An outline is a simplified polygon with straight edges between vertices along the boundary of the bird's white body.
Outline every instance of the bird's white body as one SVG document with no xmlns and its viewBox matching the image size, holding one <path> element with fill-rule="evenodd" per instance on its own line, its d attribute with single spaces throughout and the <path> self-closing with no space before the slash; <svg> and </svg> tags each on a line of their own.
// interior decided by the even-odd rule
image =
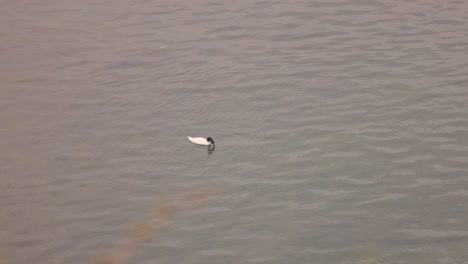
<svg viewBox="0 0 468 264">
<path fill-rule="evenodd" d="M 202 137 L 198 137 L 192 138 L 193 137 L 188 137 L 189 141 L 195 144 L 209 146 L 207 145 L 211 145 L 211 144 L 207 139 Z"/>
</svg>

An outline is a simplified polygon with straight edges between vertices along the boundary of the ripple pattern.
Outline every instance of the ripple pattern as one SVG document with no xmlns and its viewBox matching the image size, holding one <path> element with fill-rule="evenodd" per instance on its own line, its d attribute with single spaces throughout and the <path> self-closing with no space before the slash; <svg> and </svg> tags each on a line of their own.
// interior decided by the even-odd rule
<svg viewBox="0 0 468 264">
<path fill-rule="evenodd" d="M 261 0 L 249 1 L 139 1 L 108 0 L 44 1 L 6 1 L 0 10 L 0 77 L 3 83 L 0 92 L 0 263 L 72 263 L 293 263 L 468 263 L 466 222 L 468 151 L 468 5 L 463 1 L 370 1 L 366 0 L 294 1 Z M 217 149 L 210 155 L 206 148 L 189 144 L 185 136 L 213 136 Z"/>
</svg>

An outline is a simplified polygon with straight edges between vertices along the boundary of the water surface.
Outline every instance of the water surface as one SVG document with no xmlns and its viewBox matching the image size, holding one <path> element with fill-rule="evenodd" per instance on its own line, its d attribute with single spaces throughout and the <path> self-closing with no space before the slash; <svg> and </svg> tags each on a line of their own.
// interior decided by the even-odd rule
<svg viewBox="0 0 468 264">
<path fill-rule="evenodd" d="M 0 11 L 0 124 L 0 263 L 168 263 L 413 263 L 467 263 L 468 141 L 468 5 L 463 1 L 286 1 L 89 1 L 5 1 Z M 187 136 L 213 136 L 217 148 L 210 156 L 206 148 L 188 144 Z"/>
</svg>

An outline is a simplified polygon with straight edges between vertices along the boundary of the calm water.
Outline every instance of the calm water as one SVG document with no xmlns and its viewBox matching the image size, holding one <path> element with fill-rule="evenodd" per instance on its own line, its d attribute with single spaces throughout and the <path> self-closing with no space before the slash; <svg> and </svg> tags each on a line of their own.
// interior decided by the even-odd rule
<svg viewBox="0 0 468 264">
<path fill-rule="evenodd" d="M 0 208 L 0 264 L 156 263 L 216 264 L 221 263 L 412 263 L 468 263 L 468 213 L 468 6 L 465 1 L 408 0 L 384 1 L 353 0 L 343 1 L 169 1 L 54 1 L 3 1 L 0 11 Z M 218 145 L 210 156 L 206 148 L 188 144 L 186 136 L 212 136 Z"/>
</svg>

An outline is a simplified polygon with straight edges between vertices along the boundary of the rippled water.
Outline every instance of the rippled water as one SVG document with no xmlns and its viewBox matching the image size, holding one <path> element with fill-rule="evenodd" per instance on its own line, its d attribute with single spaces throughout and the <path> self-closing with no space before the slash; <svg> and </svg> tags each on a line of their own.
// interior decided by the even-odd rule
<svg viewBox="0 0 468 264">
<path fill-rule="evenodd" d="M 301 263 L 468 263 L 468 239 L 466 206 L 468 193 L 468 6 L 465 1 L 366 1 L 206 1 L 46 1 L 6 1 L 0 10 L 0 111 L 0 263 Z M 210 156 L 206 148 L 189 144 L 185 136 L 213 136 L 217 148 Z"/>
</svg>

